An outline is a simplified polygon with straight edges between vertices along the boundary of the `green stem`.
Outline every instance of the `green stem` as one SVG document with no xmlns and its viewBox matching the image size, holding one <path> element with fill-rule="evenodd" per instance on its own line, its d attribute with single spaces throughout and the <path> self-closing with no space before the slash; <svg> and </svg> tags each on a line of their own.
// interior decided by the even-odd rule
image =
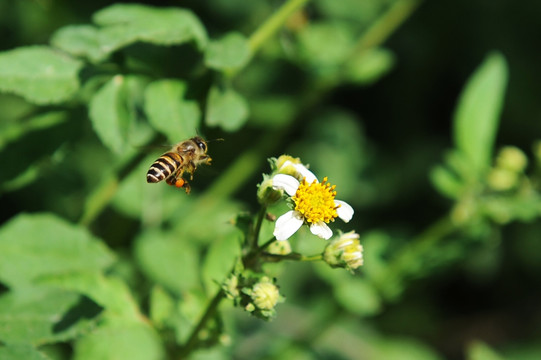
<svg viewBox="0 0 541 360">
<path fill-rule="evenodd" d="M 259 253 L 263 251 L 271 244 L 276 241 L 276 239 L 273 235 L 273 237 L 264 243 L 260 246 L 258 247 L 257 252 Z"/>
<path fill-rule="evenodd" d="M 403 24 L 420 4 L 422 0 L 401 0 L 395 2 L 386 13 L 370 26 L 357 43 L 355 53 L 357 54 L 373 47 L 378 46 L 385 42 L 398 28 L 399 26 Z"/>
<path fill-rule="evenodd" d="M 253 239 L 251 243 L 249 245 L 251 250 L 252 249 L 256 249 L 258 245 L 259 237 L 259 235 L 264 218 L 266 214 L 267 207 L 263 205 L 262 205 L 257 217 L 257 220 L 254 228 L 253 235 Z"/>
<path fill-rule="evenodd" d="M 277 32 L 292 14 L 304 6 L 309 0 L 288 0 L 255 31 L 249 38 L 249 46 L 253 55 L 262 45 L 265 42 Z"/>
<path fill-rule="evenodd" d="M 185 359 L 189 353 L 194 350 L 199 340 L 198 336 L 201 330 L 206 326 L 208 321 L 214 316 L 219 305 L 221 301 L 225 296 L 225 293 L 223 289 L 220 289 L 216 294 L 209 304 L 204 314 L 201 318 L 199 322 L 192 331 L 185 345 L 181 349 L 179 359 Z"/>
<path fill-rule="evenodd" d="M 318 254 L 310 256 L 306 256 L 298 253 L 292 253 L 285 255 L 274 254 L 268 253 L 263 253 L 263 257 L 274 259 L 274 261 L 290 260 L 301 261 L 308 261 L 306 262 L 317 261 L 322 260 L 322 255 Z"/>
</svg>

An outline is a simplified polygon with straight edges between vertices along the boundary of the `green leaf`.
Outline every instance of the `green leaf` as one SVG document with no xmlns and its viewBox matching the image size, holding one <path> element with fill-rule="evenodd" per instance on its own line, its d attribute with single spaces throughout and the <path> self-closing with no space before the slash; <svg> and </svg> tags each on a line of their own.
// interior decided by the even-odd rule
<svg viewBox="0 0 541 360">
<path fill-rule="evenodd" d="M 64 274 L 43 276 L 36 283 L 65 290 L 76 291 L 88 297 L 105 309 L 104 316 L 112 319 L 131 322 L 136 321 L 142 321 L 138 306 L 132 296 L 129 288 L 122 280 L 111 277 L 106 277 L 99 273 L 85 272 L 73 272 Z"/>
<path fill-rule="evenodd" d="M 4 360 L 51 360 L 51 358 L 40 352 L 32 346 L 24 345 L 8 345 L 6 346 L 0 346 L 0 358 Z"/>
<path fill-rule="evenodd" d="M 250 48 L 247 39 L 242 34 L 238 33 L 232 32 L 217 40 L 210 42 L 205 52 L 205 63 L 208 67 L 219 70 L 229 70 L 242 68 L 247 64 L 250 58 Z"/>
<path fill-rule="evenodd" d="M 212 289 L 217 283 L 221 283 L 231 272 L 235 263 L 241 256 L 240 247 L 239 243 L 241 234 L 235 230 L 226 235 L 216 239 L 210 245 L 206 258 L 205 257 L 202 274 L 206 290 Z"/>
<path fill-rule="evenodd" d="M 349 311 L 362 316 L 373 315 L 378 313 L 381 308 L 381 301 L 379 296 L 373 286 L 368 282 L 359 278 L 352 277 L 345 281 L 341 281 L 334 289 L 334 294 L 338 302 Z"/>
<path fill-rule="evenodd" d="M 492 349 L 486 344 L 479 341 L 474 341 L 476 342 L 471 343 L 468 349 L 468 360 L 503 360 L 504 358 L 499 355 Z"/>
<path fill-rule="evenodd" d="M 110 251 L 102 242 L 95 238 L 84 229 L 68 223 L 61 219 L 49 214 L 38 214 L 30 215 L 24 214 L 16 217 L 3 226 L 0 230 L 0 279 L 11 287 L 16 287 L 29 283 L 39 276 L 79 271 L 99 272 L 110 266 L 114 259 L 113 255 Z"/>
<path fill-rule="evenodd" d="M 99 37 L 100 47 L 109 53 L 138 41 L 147 42 L 158 45 L 178 45 L 193 40 L 201 50 L 208 42 L 206 31 L 200 21 L 191 11 L 177 8 L 160 8 L 134 4 L 114 4 L 94 14 L 93 19 L 96 24 L 101 26 Z"/>
<path fill-rule="evenodd" d="M 4 148 L 8 143 L 17 139 L 30 132 L 39 131 L 55 126 L 66 121 L 67 119 L 67 113 L 63 111 L 49 111 L 32 117 L 23 121 L 15 121 L 5 124 L 0 122 L 0 150 Z"/>
<path fill-rule="evenodd" d="M 90 103 L 90 117 L 94 129 L 100 139 L 108 148 L 117 153 L 122 153 L 127 147 L 127 136 L 130 120 L 126 106 L 123 91 L 125 78 L 119 74 L 110 80 L 95 94 Z"/>
<path fill-rule="evenodd" d="M 335 22 L 321 22 L 319 23 L 311 23 L 302 29 L 298 37 L 301 57 L 308 63 L 316 68 L 334 66 L 332 67 L 341 66 L 351 53 L 354 48 L 355 42 L 350 29 L 345 23 Z"/>
<path fill-rule="evenodd" d="M 78 294 L 61 290 L 32 287 L 27 287 L 11 291 L 0 297 L 0 341 L 7 344 L 28 344 L 39 345 L 52 342 L 62 341 L 73 338 L 89 330 L 96 323 L 92 319 L 100 313 L 100 308 L 95 304 L 82 298 Z"/>
<path fill-rule="evenodd" d="M 71 25 L 69 26 L 65 26 L 54 33 L 51 39 L 51 45 L 60 49 L 74 56 L 84 57 L 89 59 L 93 62 L 99 62 L 103 60 L 108 56 L 110 49 L 107 49 L 101 46 L 100 41 L 100 30 L 92 25 Z"/>
<path fill-rule="evenodd" d="M 138 237 L 135 244 L 135 255 L 137 260 L 141 266 L 141 270 L 153 281 L 161 285 L 179 295 L 188 290 L 199 286 L 198 255 L 192 243 L 180 237 L 174 237 L 162 232 L 155 231 L 151 232 L 147 232 Z"/>
<path fill-rule="evenodd" d="M 455 174 L 445 167 L 441 166 L 435 166 L 430 173 L 430 177 L 431 181 L 436 188 L 441 193 L 446 196 L 453 199 L 458 198 L 460 193 L 463 188 L 463 183 Z"/>
<path fill-rule="evenodd" d="M 23 47 L 0 53 L 0 91 L 14 93 L 21 96 L 30 102 L 41 105 L 62 103 L 72 98 L 79 88 L 78 72 L 82 66 L 81 62 L 45 46 L 35 46 L 33 47 Z"/>
<path fill-rule="evenodd" d="M 470 78 L 462 92 L 457 106 L 454 118 L 454 139 L 456 147 L 465 155 L 472 167 L 473 172 L 478 175 L 489 167 L 491 159 L 501 111 L 503 104 L 508 75 L 506 60 L 500 53 L 493 53 L 487 57 L 483 63 Z"/>
<path fill-rule="evenodd" d="M 186 83 L 178 80 L 160 80 L 152 83 L 146 88 L 145 95 L 145 111 L 152 126 L 167 136 L 171 143 L 176 143 L 193 135 L 199 127 L 201 115 L 200 110 L 196 101 L 189 101 L 184 99 L 187 87 Z"/>
<path fill-rule="evenodd" d="M 235 131 L 241 128 L 248 118 L 249 112 L 248 104 L 245 99 L 231 88 L 221 89 L 217 86 L 213 86 L 209 92 L 207 104 L 207 109 L 206 124 L 209 126 L 220 126 L 223 130 L 231 132 Z"/>
<path fill-rule="evenodd" d="M 391 70 L 395 61 L 394 54 L 389 50 L 381 48 L 374 48 L 363 52 L 360 56 L 356 56 L 346 63 L 345 72 L 345 79 L 362 85 L 368 85 L 374 83 Z"/>
<path fill-rule="evenodd" d="M 162 328 L 165 326 L 175 312 L 175 302 L 172 296 L 165 290 L 160 286 L 156 285 L 152 287 L 150 295 L 150 307 L 149 311 L 151 320 L 157 327 Z"/>
<path fill-rule="evenodd" d="M 146 174 L 152 163 L 161 155 L 159 153 L 154 155 L 150 155 L 144 158 L 119 185 L 113 197 L 113 205 L 115 209 L 135 219 L 141 220 L 148 225 L 158 225 L 176 214 L 179 210 L 179 206 L 183 207 L 190 202 L 190 198 L 185 194 L 184 190 L 166 184 L 165 181 L 157 184 L 148 184 L 146 181 Z"/>
<path fill-rule="evenodd" d="M 120 324 L 108 324 L 98 327 L 95 331 L 80 339 L 76 344 L 74 358 L 76 360 L 115 359 L 146 360 L 160 360 L 166 358 L 159 336 L 147 325 L 143 323 L 122 323 Z"/>
</svg>

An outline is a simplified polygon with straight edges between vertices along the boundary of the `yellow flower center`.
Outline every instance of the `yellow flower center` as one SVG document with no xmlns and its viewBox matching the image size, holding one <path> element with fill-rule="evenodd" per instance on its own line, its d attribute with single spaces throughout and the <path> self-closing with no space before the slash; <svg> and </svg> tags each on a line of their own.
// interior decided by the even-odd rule
<svg viewBox="0 0 541 360">
<path fill-rule="evenodd" d="M 334 200 L 336 193 L 335 189 L 336 185 L 331 186 L 331 185 L 327 183 L 327 178 L 326 176 L 320 184 L 315 179 L 312 183 L 308 183 L 305 178 L 301 182 L 293 198 L 295 205 L 295 210 L 301 213 L 308 223 L 317 223 L 321 221 L 327 223 L 334 220 L 338 215 L 336 209 L 339 207 L 335 204 Z"/>
</svg>

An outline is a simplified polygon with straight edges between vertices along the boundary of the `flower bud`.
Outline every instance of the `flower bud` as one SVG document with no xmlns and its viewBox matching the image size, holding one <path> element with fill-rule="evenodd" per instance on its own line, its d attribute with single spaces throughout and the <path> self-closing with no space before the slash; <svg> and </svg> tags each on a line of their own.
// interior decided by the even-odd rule
<svg viewBox="0 0 541 360">
<path fill-rule="evenodd" d="M 267 277 L 262 277 L 260 281 L 254 285 L 252 291 L 251 296 L 253 303 L 258 309 L 263 310 L 272 310 L 277 303 L 280 299 L 279 291 L 276 285 Z"/>
<path fill-rule="evenodd" d="M 501 149 L 496 159 L 496 167 L 501 169 L 505 169 L 517 173 L 523 172 L 527 166 L 528 160 L 525 154 L 519 148 L 512 146 L 506 146 Z"/>
<path fill-rule="evenodd" d="M 228 298 L 232 300 L 238 297 L 239 297 L 240 293 L 238 289 L 239 282 L 238 281 L 238 277 L 232 274 L 226 279 L 222 285 L 222 289 L 223 289 L 227 297 Z"/>
<path fill-rule="evenodd" d="M 518 173 L 505 168 L 497 168 L 492 169 L 488 174 L 487 179 L 488 184 L 491 189 L 498 191 L 503 191 L 510 190 L 518 185 L 519 179 Z"/>
<path fill-rule="evenodd" d="M 359 241 L 359 235 L 353 231 L 342 234 L 337 238 L 333 239 L 326 247 L 323 254 L 323 258 L 331 267 L 336 268 L 336 267 L 345 268 L 351 271 L 363 265 L 363 248 Z"/>
<path fill-rule="evenodd" d="M 275 241 L 270 244 L 267 248 L 267 252 L 271 254 L 280 255 L 286 255 L 290 254 L 292 250 L 290 244 L 288 240 L 284 240 L 280 241 Z"/>
<path fill-rule="evenodd" d="M 283 190 L 280 190 L 273 188 L 273 183 L 272 179 L 268 175 L 264 174 L 262 183 L 258 185 L 257 198 L 260 204 L 268 206 L 273 204 L 277 202 L 281 198 L 283 194 Z"/>
</svg>

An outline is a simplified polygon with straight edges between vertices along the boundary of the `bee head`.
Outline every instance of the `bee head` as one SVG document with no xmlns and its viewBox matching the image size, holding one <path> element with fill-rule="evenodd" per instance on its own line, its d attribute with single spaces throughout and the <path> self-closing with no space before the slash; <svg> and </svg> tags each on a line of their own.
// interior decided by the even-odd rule
<svg viewBox="0 0 541 360">
<path fill-rule="evenodd" d="M 204 152 L 206 153 L 207 149 L 207 145 L 205 140 L 202 138 L 198 136 L 196 136 L 192 138 L 193 142 Z"/>
</svg>

